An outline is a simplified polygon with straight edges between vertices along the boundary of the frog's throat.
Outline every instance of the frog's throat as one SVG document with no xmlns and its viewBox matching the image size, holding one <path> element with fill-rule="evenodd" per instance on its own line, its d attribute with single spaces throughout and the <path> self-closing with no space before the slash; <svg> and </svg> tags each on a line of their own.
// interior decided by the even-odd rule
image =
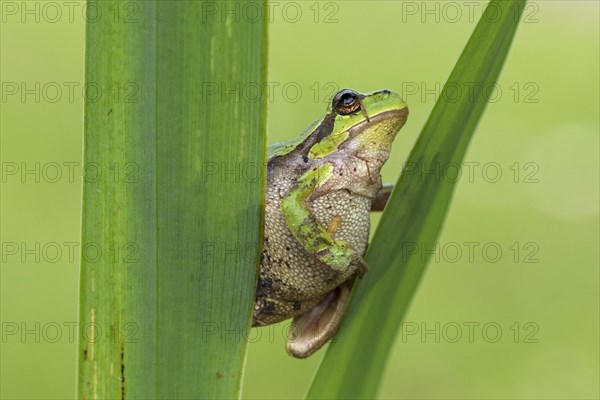
<svg viewBox="0 0 600 400">
<path fill-rule="evenodd" d="M 369 121 L 364 120 L 349 129 L 350 134 L 348 139 L 351 139 L 361 134 L 365 130 L 377 125 L 385 121 L 395 121 L 398 125 L 393 131 L 394 136 L 396 134 L 406 121 L 408 116 L 408 108 L 406 107 L 399 109 L 393 109 L 381 112 L 370 117 Z"/>
<path fill-rule="evenodd" d="M 385 150 L 390 146 L 396 134 L 404 124 L 407 118 L 408 110 L 405 106 L 404 108 L 387 110 L 374 115 L 367 120 L 364 120 L 351 127 L 346 130 L 326 136 L 321 140 L 313 144 L 309 147 L 308 158 L 322 158 L 333 154 L 343 148 L 350 149 L 357 149 L 365 145 L 373 147 L 380 147 Z"/>
</svg>

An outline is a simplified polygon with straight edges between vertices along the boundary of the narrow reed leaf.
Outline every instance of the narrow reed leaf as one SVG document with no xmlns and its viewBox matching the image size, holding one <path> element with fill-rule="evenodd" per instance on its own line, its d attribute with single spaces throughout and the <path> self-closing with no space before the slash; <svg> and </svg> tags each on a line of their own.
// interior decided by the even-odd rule
<svg viewBox="0 0 600 400">
<path fill-rule="evenodd" d="M 470 139 L 486 105 L 484 90 L 496 82 L 513 38 L 525 4 L 524 0 L 492 0 L 488 5 L 445 85 L 442 92 L 411 153 L 383 215 L 368 251 L 366 259 L 371 269 L 355 290 L 349 308 L 334 342 L 330 346 L 308 392 L 307 398 L 374 398 L 377 394 L 385 364 L 406 312 L 427 264 L 420 254 L 404 254 L 402 250 L 406 244 L 415 243 L 431 249 L 441 230 L 450 202 L 454 186 L 453 181 L 435 179 L 434 174 L 422 174 L 422 167 L 457 165 L 461 163 Z M 473 91 L 456 91 L 465 87 L 472 87 Z"/>
</svg>

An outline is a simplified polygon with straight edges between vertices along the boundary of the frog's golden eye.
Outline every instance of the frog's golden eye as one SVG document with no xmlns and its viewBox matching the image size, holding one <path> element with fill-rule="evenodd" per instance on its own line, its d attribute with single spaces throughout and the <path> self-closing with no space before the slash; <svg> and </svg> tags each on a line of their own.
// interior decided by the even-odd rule
<svg viewBox="0 0 600 400">
<path fill-rule="evenodd" d="M 340 115 L 348 115 L 354 113 L 361 108 L 361 104 L 360 95 L 356 92 L 352 90 L 348 89 L 344 89 L 336 94 L 333 99 L 332 104 L 333 109 Z"/>
</svg>

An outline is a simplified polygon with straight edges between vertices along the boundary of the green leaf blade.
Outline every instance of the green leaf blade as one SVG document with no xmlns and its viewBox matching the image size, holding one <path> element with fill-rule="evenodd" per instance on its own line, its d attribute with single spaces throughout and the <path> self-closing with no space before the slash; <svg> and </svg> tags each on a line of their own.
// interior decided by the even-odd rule
<svg viewBox="0 0 600 400">
<path fill-rule="evenodd" d="M 418 255 L 405 254 L 410 246 L 416 244 L 431 248 L 439 235 L 449 205 L 455 182 L 445 179 L 436 179 L 434 174 L 423 174 L 422 169 L 431 169 L 460 164 L 473 132 L 486 105 L 485 91 L 493 87 L 498 77 L 517 27 L 525 2 L 521 0 L 508 1 L 492 0 L 474 31 L 450 76 L 411 154 L 383 215 L 366 257 L 371 269 L 355 290 L 347 312 L 335 342 L 331 344 L 308 392 L 307 398 L 374 398 L 378 390 L 385 364 L 404 315 L 423 275 L 427 262 Z M 457 88 L 462 88 L 462 95 L 456 96 Z M 464 87 L 474 88 L 465 92 Z"/>
<path fill-rule="evenodd" d="M 220 12 L 213 14 L 206 6 L 226 7 L 227 3 L 138 1 L 121 3 L 90 1 L 90 8 L 99 11 L 103 17 L 87 21 L 86 87 L 102 89 L 102 96 L 87 95 L 85 104 L 84 161 L 87 165 L 83 196 L 78 397 L 87 399 L 122 398 L 238 398 L 255 287 L 258 257 L 260 252 L 264 181 L 266 97 L 240 98 L 243 88 L 252 85 L 262 89 L 266 80 L 266 21 L 223 21 Z M 102 251 L 102 257 L 95 257 L 95 249 Z M 234 94 L 224 95 L 223 90 L 233 90 Z"/>
</svg>

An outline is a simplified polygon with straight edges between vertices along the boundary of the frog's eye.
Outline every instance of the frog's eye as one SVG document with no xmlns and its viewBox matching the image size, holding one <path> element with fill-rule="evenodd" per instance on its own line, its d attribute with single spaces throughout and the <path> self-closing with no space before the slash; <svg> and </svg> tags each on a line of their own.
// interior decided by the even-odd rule
<svg viewBox="0 0 600 400">
<path fill-rule="evenodd" d="M 333 109 L 340 115 L 346 115 L 351 114 L 355 112 L 361 108 L 360 95 L 356 92 L 352 90 L 348 89 L 344 89 L 336 94 L 333 99 L 332 104 Z"/>
</svg>

